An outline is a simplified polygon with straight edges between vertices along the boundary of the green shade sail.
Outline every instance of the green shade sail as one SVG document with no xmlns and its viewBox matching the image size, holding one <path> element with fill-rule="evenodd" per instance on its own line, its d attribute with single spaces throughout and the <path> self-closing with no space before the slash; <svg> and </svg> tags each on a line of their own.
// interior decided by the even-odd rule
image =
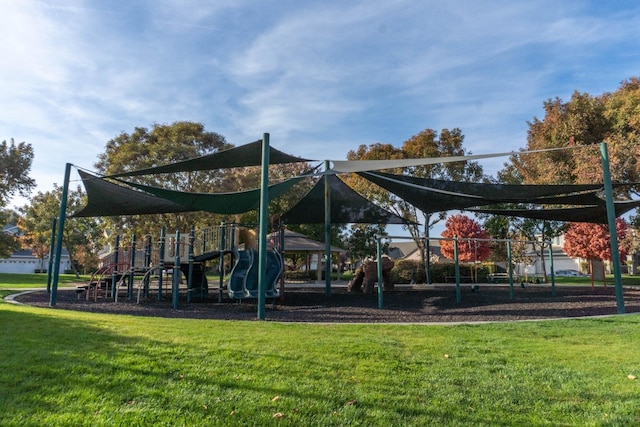
<svg viewBox="0 0 640 427">
<path fill-rule="evenodd" d="M 330 188 L 331 208 L 331 223 L 337 224 L 360 223 L 383 224 L 406 224 L 412 222 L 382 208 L 366 199 L 351 188 L 335 175 L 331 174 L 327 176 Z M 295 205 L 288 211 L 281 216 L 281 221 L 286 224 L 316 224 L 325 222 L 324 209 L 325 203 L 324 182 L 321 178 L 312 189 Z"/>
<path fill-rule="evenodd" d="M 111 175 L 112 178 L 154 174 L 221 169 L 238 167 L 257 166 L 262 165 L 262 155 L 261 151 L 262 143 L 262 139 L 251 143 L 203 156 L 170 164 Z M 304 162 L 309 162 L 310 160 L 290 155 L 269 146 L 269 164 L 280 164 Z"/>
</svg>

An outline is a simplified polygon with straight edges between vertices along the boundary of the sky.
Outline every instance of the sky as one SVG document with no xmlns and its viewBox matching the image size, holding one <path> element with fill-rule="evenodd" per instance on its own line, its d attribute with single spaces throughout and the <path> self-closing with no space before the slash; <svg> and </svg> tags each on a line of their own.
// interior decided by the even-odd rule
<svg viewBox="0 0 640 427">
<path fill-rule="evenodd" d="M 110 139 L 136 128 L 185 120 L 203 123 L 207 131 L 217 132 L 236 146 L 254 141 L 269 133 L 271 146 L 291 154 L 317 160 L 342 160 L 361 144 L 388 143 L 397 146 L 424 129 L 460 128 L 465 136 L 464 147 L 474 155 L 524 149 L 529 121 L 544 117 L 543 101 L 557 97 L 568 101 L 574 91 L 596 95 L 615 91 L 622 81 L 640 74 L 640 4 L 635 1 L 538 0 L 534 1 L 492 0 L 351 0 L 253 0 L 132 0 L 128 1 L 68 0 L 0 0 L 0 140 L 31 143 L 35 156 L 30 174 L 44 193 L 63 181 L 66 162 L 91 170 Z M 507 158 L 479 162 L 493 175 Z M 11 203 L 17 207 L 27 202 L 17 197 Z"/>
</svg>

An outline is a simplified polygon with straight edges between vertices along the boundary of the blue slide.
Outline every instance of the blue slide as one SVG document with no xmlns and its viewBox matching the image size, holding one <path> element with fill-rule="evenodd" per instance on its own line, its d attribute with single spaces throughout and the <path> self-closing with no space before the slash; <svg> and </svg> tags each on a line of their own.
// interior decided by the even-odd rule
<svg viewBox="0 0 640 427">
<path fill-rule="evenodd" d="M 239 251 L 235 248 L 234 253 L 236 260 L 229 279 L 228 292 L 230 298 L 237 299 L 241 299 L 249 297 L 246 288 L 246 284 L 247 278 L 251 270 L 257 270 L 257 268 L 253 268 L 254 258 L 254 251 L 250 249 Z"/>
<path fill-rule="evenodd" d="M 234 299 L 253 298 L 258 298 L 259 294 L 258 283 L 259 274 L 258 269 L 258 253 L 250 248 L 244 251 L 235 251 L 236 257 L 236 262 L 231 273 L 228 289 L 229 296 Z M 279 252 L 274 250 L 267 253 L 267 264 L 265 296 L 268 298 L 274 298 L 279 296 L 279 292 L 278 281 L 283 271 L 284 265 L 282 257 Z"/>
</svg>

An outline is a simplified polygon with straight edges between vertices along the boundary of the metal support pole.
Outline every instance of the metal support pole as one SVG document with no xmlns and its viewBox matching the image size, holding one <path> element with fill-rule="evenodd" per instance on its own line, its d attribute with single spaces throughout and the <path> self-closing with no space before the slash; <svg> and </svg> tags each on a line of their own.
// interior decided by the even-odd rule
<svg viewBox="0 0 640 427">
<path fill-rule="evenodd" d="M 458 241 L 457 237 L 454 237 L 454 267 L 455 271 L 456 291 L 456 299 L 457 303 L 461 303 L 460 277 L 459 259 L 458 254 Z"/>
<path fill-rule="evenodd" d="M 189 236 L 188 261 L 188 267 L 187 290 L 187 302 L 191 303 L 192 294 L 193 288 L 193 282 L 194 260 L 194 248 L 195 234 L 195 230 L 192 226 Z"/>
<path fill-rule="evenodd" d="M 57 218 L 54 217 L 52 220 L 52 225 L 50 245 L 48 264 L 47 273 L 47 294 L 51 293 L 52 270 L 53 262 L 53 256 L 55 249 L 55 240 L 56 232 Z"/>
<path fill-rule="evenodd" d="M 549 242 L 549 251 L 550 265 L 551 283 L 551 287 L 552 297 L 555 297 L 556 295 L 555 279 L 554 268 L 553 253 L 552 242 Z"/>
<path fill-rule="evenodd" d="M 133 300 L 133 288 L 135 272 L 136 245 L 136 236 L 134 233 L 132 236 L 131 250 L 130 259 L 130 269 L 128 287 L 128 299 L 129 301 Z"/>
<path fill-rule="evenodd" d="M 180 241 L 181 237 L 180 235 L 180 231 L 176 231 L 175 254 L 173 273 L 172 288 L 172 309 L 179 309 L 179 285 L 181 277 L 181 271 L 180 267 L 181 263 L 180 254 Z"/>
<path fill-rule="evenodd" d="M 326 260 L 325 265 L 325 295 L 328 299 L 332 295 L 331 284 L 331 199 L 329 179 L 328 175 L 325 174 L 324 179 L 324 197 L 325 201 L 324 212 L 325 256 Z M 329 161 L 325 161 L 325 173 L 329 168 Z M 320 259 L 319 262 L 318 268 L 320 268 Z"/>
<path fill-rule="evenodd" d="M 145 251 L 145 269 L 149 269 L 151 262 L 152 240 L 152 236 L 147 234 L 146 238 Z M 147 299 L 149 295 L 149 275 L 145 273 L 144 290 L 144 295 Z"/>
<path fill-rule="evenodd" d="M 624 300 L 620 263 L 620 258 L 617 235 L 615 204 L 614 206 L 613 194 L 610 170 L 607 144 L 602 142 L 600 146 L 602 159 L 603 177 L 603 181 L 606 199 L 606 203 L 610 240 L 615 288 L 617 311 L 619 315 L 625 313 Z"/>
<path fill-rule="evenodd" d="M 377 255 L 377 273 L 378 281 L 377 279 L 378 301 L 378 308 L 381 309 L 383 308 L 383 291 L 382 268 L 382 254 L 381 241 L 382 237 L 377 235 L 376 239 Z"/>
<path fill-rule="evenodd" d="M 425 220 L 427 224 L 425 228 L 426 228 L 425 244 L 425 264 L 426 284 L 428 285 L 432 283 L 431 274 L 431 269 L 430 256 L 431 252 L 430 247 L 430 225 L 429 227 L 430 216 L 426 216 Z"/>
<path fill-rule="evenodd" d="M 220 232 L 220 241 L 219 266 L 219 281 L 218 298 L 218 302 L 222 302 L 223 295 L 224 277 L 225 272 L 224 269 L 224 262 L 226 242 L 226 222 L 224 219 L 221 221 Z"/>
<path fill-rule="evenodd" d="M 512 259 L 511 244 L 511 240 L 507 239 L 507 246 L 508 268 L 509 279 L 510 289 L 510 299 L 513 300 L 514 298 L 514 291 L 513 270 Z"/>
<path fill-rule="evenodd" d="M 117 291 L 116 287 L 118 279 L 118 267 L 119 259 L 120 241 L 121 235 L 116 235 L 114 260 L 113 258 L 114 267 L 112 273 L 111 293 L 111 297 L 115 300 Z"/>
<path fill-rule="evenodd" d="M 50 306 L 53 307 L 56 305 L 57 294 L 57 290 L 59 275 L 61 252 L 63 241 L 64 223 L 65 225 L 67 203 L 69 182 L 70 179 L 71 163 L 67 163 L 65 169 L 65 173 L 59 213 L 58 220 L 58 230 L 56 234 L 56 242 L 52 282 L 50 300 Z"/>
<path fill-rule="evenodd" d="M 258 281 L 258 302 L 257 317 L 260 321 L 265 319 L 266 281 L 267 238 L 268 218 L 268 207 L 269 197 L 268 193 L 269 161 L 269 134 L 264 132 L 262 144 L 262 159 L 261 182 L 259 221 L 259 228 Z"/>
<path fill-rule="evenodd" d="M 166 232 L 165 227 L 162 227 L 161 230 L 160 240 L 159 261 L 160 266 L 159 270 L 158 279 L 158 301 L 161 301 L 162 299 L 164 267 L 165 260 L 166 238 Z"/>
</svg>

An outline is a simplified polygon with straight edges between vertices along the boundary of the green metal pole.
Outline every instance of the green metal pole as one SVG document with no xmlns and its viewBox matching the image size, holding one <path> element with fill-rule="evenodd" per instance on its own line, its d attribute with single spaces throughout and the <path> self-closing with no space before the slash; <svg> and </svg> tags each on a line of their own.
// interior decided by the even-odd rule
<svg viewBox="0 0 640 427">
<path fill-rule="evenodd" d="M 514 289 L 513 272 L 512 257 L 511 244 L 511 240 L 507 238 L 507 245 L 508 267 L 509 280 L 510 288 L 510 299 L 513 300 L 514 298 Z"/>
<path fill-rule="evenodd" d="M 133 290 L 135 274 L 136 248 L 136 236 L 134 233 L 132 236 L 131 250 L 130 259 L 130 267 L 128 287 L 128 299 L 129 301 L 133 300 Z"/>
<path fill-rule="evenodd" d="M 382 268 L 382 254 L 381 241 L 382 237 L 378 235 L 376 239 L 377 255 L 377 275 L 378 279 L 377 281 L 378 287 L 377 285 L 378 295 L 378 308 L 381 309 L 383 308 L 383 291 Z"/>
<path fill-rule="evenodd" d="M 61 252 L 63 241 L 63 234 L 66 215 L 67 201 L 71 167 L 71 163 L 67 163 L 65 169 L 65 173 L 58 220 L 58 230 L 56 234 L 55 261 L 54 259 L 52 283 L 50 298 L 50 306 L 53 307 L 56 305 L 57 294 L 57 290 L 59 275 Z"/>
<path fill-rule="evenodd" d="M 458 241 L 457 237 L 454 237 L 454 267 L 455 271 L 456 293 L 456 299 L 457 303 L 461 303 L 460 277 L 459 259 L 458 254 Z"/>
<path fill-rule="evenodd" d="M 55 249 L 55 238 L 56 234 L 57 218 L 54 217 L 52 220 L 52 232 L 50 244 L 49 256 L 47 272 L 47 294 L 50 294 L 51 290 L 52 272 L 53 260 L 53 256 Z"/>
<path fill-rule="evenodd" d="M 181 268 L 180 245 L 181 235 L 180 230 L 176 231 L 175 254 L 173 271 L 172 284 L 172 309 L 179 309 L 179 285 L 181 277 Z"/>
<path fill-rule="evenodd" d="M 616 217 L 610 170 L 607 144 L 602 142 L 600 146 L 602 159 L 603 179 L 606 201 L 607 214 L 611 248 L 617 308 L 618 315 L 625 313 L 624 300 L 620 264 L 620 258 L 617 235 L 616 222 Z"/>
<path fill-rule="evenodd" d="M 258 300 L 257 317 L 260 321 L 265 319 L 266 265 L 267 248 L 268 208 L 269 197 L 268 196 L 268 184 L 269 152 L 269 133 L 263 133 L 262 153 L 261 188 L 259 219 L 259 255 L 258 266 L 259 270 L 258 281 Z"/>
<path fill-rule="evenodd" d="M 145 254 L 145 269 L 149 269 L 151 264 L 152 239 L 152 235 L 146 235 Z M 144 289 L 144 295 L 147 299 L 149 295 L 149 282 L 150 280 L 149 275 L 145 274 Z"/>
<path fill-rule="evenodd" d="M 166 230 L 164 226 L 161 229 L 160 239 L 159 262 L 160 265 L 158 277 L 158 294 L 157 298 L 160 302 L 162 299 L 163 284 L 164 276 L 163 278 L 164 272 L 165 255 L 166 243 Z"/>
<path fill-rule="evenodd" d="M 218 302 L 221 303 L 223 298 L 224 274 L 225 274 L 224 267 L 225 256 L 226 240 L 226 221 L 224 218 L 221 222 L 220 231 L 220 244 L 219 251 L 220 249 L 219 258 L 220 263 L 219 272 L 219 281 L 218 298 Z"/>
<path fill-rule="evenodd" d="M 191 303 L 192 298 L 193 284 L 194 258 L 195 229 L 192 227 L 189 234 L 188 264 L 187 292 L 187 302 Z"/>
<path fill-rule="evenodd" d="M 551 283 L 552 297 L 556 297 L 555 277 L 554 270 L 553 251 L 552 242 L 549 242 L 549 255 L 550 261 L 551 279 Z"/>
<path fill-rule="evenodd" d="M 430 215 L 428 215 L 425 220 L 427 223 L 426 227 L 425 246 L 425 265 L 426 283 L 427 285 L 432 283 L 431 276 L 430 249 L 430 226 L 429 228 Z"/>
<path fill-rule="evenodd" d="M 332 294 L 331 285 L 331 207 L 330 186 L 328 177 L 325 173 L 324 179 L 325 217 L 325 256 L 326 260 L 325 265 L 325 294 L 328 299 Z M 325 172 L 329 169 L 329 161 L 325 161 Z M 320 264 L 320 260 L 318 260 L 318 264 Z"/>
<path fill-rule="evenodd" d="M 112 273 L 111 293 L 113 294 L 111 296 L 115 301 L 117 292 L 116 285 L 117 287 L 119 269 L 118 268 L 119 262 L 120 242 L 121 236 L 117 234 L 116 238 L 115 245 L 114 266 Z"/>
</svg>

